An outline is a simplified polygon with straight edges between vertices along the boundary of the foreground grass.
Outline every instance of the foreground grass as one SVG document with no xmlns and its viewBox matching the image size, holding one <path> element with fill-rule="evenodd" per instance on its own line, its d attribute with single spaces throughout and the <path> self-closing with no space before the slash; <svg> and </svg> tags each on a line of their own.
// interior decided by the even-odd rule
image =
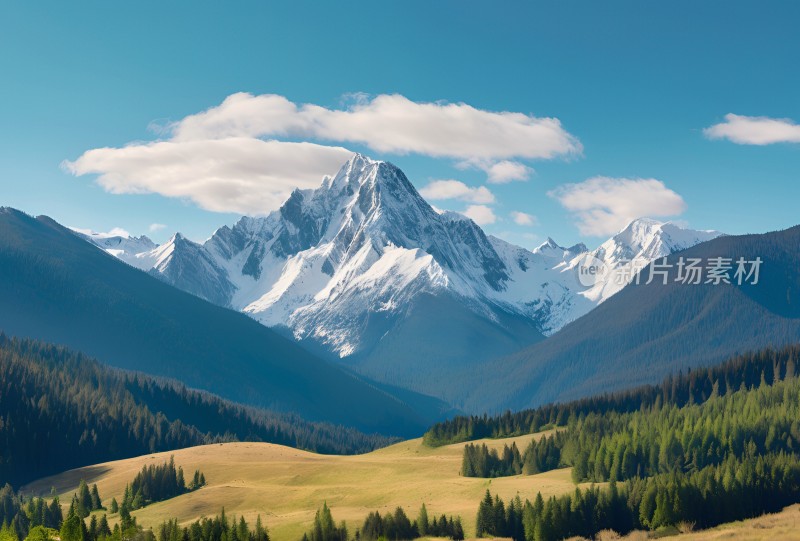
<svg viewBox="0 0 800 541">
<path fill-rule="evenodd" d="M 160 464 L 172 455 L 188 476 L 196 469 L 203 471 L 209 484 L 200 490 L 148 506 L 132 513 L 144 527 L 156 526 L 168 518 L 176 517 L 182 523 L 218 513 L 223 505 L 227 514 L 243 515 L 250 523 L 259 513 L 270 530 L 273 539 L 278 541 L 299 539 L 312 522 L 316 510 L 327 500 L 336 520 L 345 520 L 352 531 L 359 526 L 370 511 L 378 510 L 383 513 L 401 505 L 413 518 L 424 501 L 430 514 L 462 515 L 467 536 L 474 536 L 474 522 L 479 502 L 487 488 L 507 501 L 519 494 L 522 499 L 533 499 L 538 491 L 546 497 L 575 490 L 568 468 L 533 476 L 518 476 L 490 479 L 468 478 L 459 476 L 464 442 L 432 449 L 423 445 L 420 438 L 399 443 L 367 454 L 354 456 L 320 455 L 278 445 L 261 443 L 230 443 L 203 446 L 106 463 L 70 471 L 37 481 L 23 488 L 25 493 L 47 495 L 53 486 L 67 504 L 82 479 L 97 485 L 107 507 L 112 497 L 120 501 L 126 485 L 145 464 Z M 545 433 L 502 439 L 482 440 L 490 447 L 499 449 L 514 441 L 524 449 L 532 437 L 541 438 Z"/>
<path fill-rule="evenodd" d="M 669 538 L 678 541 L 710 541 L 726 539 L 734 539 L 738 541 L 800 541 L 800 505 L 793 505 L 778 513 L 764 515 L 756 518 L 722 525 L 706 530 Z"/>
<path fill-rule="evenodd" d="M 654 532 L 635 531 L 625 536 L 618 536 L 613 532 L 605 531 L 597 535 L 597 541 L 645 541 L 653 539 L 662 539 L 672 541 L 718 541 L 723 540 L 746 541 L 800 541 L 800 505 L 796 504 L 785 508 L 780 512 L 772 514 L 766 514 L 756 518 L 724 524 L 705 530 L 681 534 L 674 528 L 669 528 Z M 568 541 L 585 541 L 581 538 L 572 538 Z"/>
</svg>

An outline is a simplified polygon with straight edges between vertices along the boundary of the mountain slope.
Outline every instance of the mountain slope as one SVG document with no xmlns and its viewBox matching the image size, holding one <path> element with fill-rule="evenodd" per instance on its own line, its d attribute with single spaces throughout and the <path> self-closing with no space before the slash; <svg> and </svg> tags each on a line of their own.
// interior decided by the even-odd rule
<svg viewBox="0 0 800 541">
<path fill-rule="evenodd" d="M 592 253 L 583 244 L 564 249 L 551 240 L 532 252 L 485 234 L 477 224 L 458 213 L 434 211 L 396 166 L 356 155 L 333 177 L 327 177 L 316 190 L 296 190 L 279 210 L 263 218 L 243 218 L 231 227 L 222 227 L 202 246 L 177 235 L 164 245 L 134 256 L 135 264 L 151 261 L 150 272 L 175 286 L 216 303 L 239 310 L 297 340 L 317 354 L 340 362 L 371 378 L 402 385 L 449 400 L 459 400 L 464 390 L 454 385 L 449 375 L 512 353 L 537 342 L 595 307 L 623 287 L 612 281 L 636 265 L 717 236 L 718 232 L 699 232 L 647 220 L 637 220 Z M 579 282 L 576 269 L 584 260 L 595 257 L 610 269 L 607 279 L 589 287 Z"/>
<path fill-rule="evenodd" d="M 671 372 L 715 363 L 735 354 L 770 346 L 776 347 L 800 341 L 800 233 L 799 226 L 783 231 L 759 235 L 721 237 L 675 254 L 666 261 L 676 264 L 678 257 L 702 259 L 704 266 L 715 257 L 762 259 L 758 284 L 737 285 L 733 279 L 736 266 L 728 272 L 733 284 L 685 284 L 671 280 L 664 286 L 660 277 L 650 283 L 631 284 L 585 316 L 568 325 L 547 340 L 508 357 L 499 359 L 480 371 L 466 376 L 461 385 L 472 389 L 464 405 L 471 410 L 519 409 L 657 381 Z"/>
<path fill-rule="evenodd" d="M 177 379 L 189 385 L 243 403 L 297 413 L 309 419 L 334 422 L 366 430 L 399 435 L 417 434 L 439 411 L 418 412 L 389 393 L 318 358 L 246 316 L 217 306 L 171 287 L 91 246 L 47 217 L 34 218 L 5 207 L 0 212 L 0 331 L 66 345 L 114 366 Z"/>
<path fill-rule="evenodd" d="M 107 367 L 81 354 L 40 342 L 8 338 L 0 333 L 0 436 L 0 484 L 10 483 L 15 486 L 54 473 L 99 462 L 234 439 L 277 443 L 319 452 L 342 453 L 365 452 L 390 443 L 390 439 L 332 425 L 306 422 L 296 416 L 243 407 L 206 393 L 190 390 L 171 381 L 157 380 L 139 373 L 129 373 Z"/>
</svg>

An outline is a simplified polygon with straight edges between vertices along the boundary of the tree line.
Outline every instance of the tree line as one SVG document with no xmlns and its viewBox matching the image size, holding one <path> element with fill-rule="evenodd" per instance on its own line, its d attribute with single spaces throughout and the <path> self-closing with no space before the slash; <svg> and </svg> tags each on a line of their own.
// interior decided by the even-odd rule
<svg viewBox="0 0 800 541">
<path fill-rule="evenodd" d="M 260 515 L 257 516 L 255 524 L 251 527 L 243 517 L 228 519 L 223 508 L 220 514 L 212 518 L 202 518 L 186 526 L 179 526 L 177 519 L 165 521 L 157 530 L 156 541 L 271 541 L 267 528 L 263 523 Z"/>
<path fill-rule="evenodd" d="M 564 444 L 565 434 L 561 432 L 557 432 L 551 435 L 544 435 L 538 441 L 533 440 L 524 453 L 520 453 L 515 442 L 510 446 L 504 444 L 502 452 L 490 448 L 484 443 L 480 445 L 468 444 L 464 448 L 460 473 L 466 477 L 481 477 L 486 478 L 517 475 L 522 473 L 530 475 L 552 470 L 562 466 L 561 449 Z"/>
<path fill-rule="evenodd" d="M 607 488 L 593 487 L 545 500 L 539 493 L 533 503 L 526 499 L 524 505 L 517 497 L 506 507 L 499 497 L 492 498 L 488 491 L 479 508 L 476 525 L 479 536 L 509 537 L 517 541 L 552 541 L 574 537 L 592 538 L 605 529 L 624 535 L 633 530 L 652 530 L 672 526 L 682 531 L 712 527 L 722 523 L 740 520 L 778 511 L 800 499 L 800 466 L 795 457 L 785 453 L 747 456 L 740 459 L 731 456 L 721 463 L 688 473 L 677 470 L 644 478 L 636 477 L 620 484 L 612 481 Z"/>
<path fill-rule="evenodd" d="M 120 508 L 124 508 L 130 511 L 141 508 L 148 504 L 173 498 L 190 491 L 198 489 L 206 484 L 204 473 L 196 470 L 192 480 L 187 487 L 182 467 L 175 465 L 174 457 L 170 457 L 170 461 L 160 465 L 145 465 L 135 477 L 131 483 L 127 484 Z M 112 504 L 112 512 L 116 512 L 116 499 Z"/>
<path fill-rule="evenodd" d="M 488 452 L 489 462 L 478 459 L 487 452 L 485 446 L 468 445 L 464 449 L 462 474 L 483 477 L 520 473 L 533 474 L 561 467 L 572 467 L 573 480 L 600 482 L 651 476 L 676 470 L 688 473 L 722 463 L 729 457 L 738 458 L 782 453 L 800 458 L 800 378 L 793 377 L 785 381 L 777 381 L 770 386 L 764 377 L 758 386 L 719 396 L 715 386 L 709 398 L 702 404 L 691 404 L 680 407 L 673 404 L 658 405 L 628 413 L 608 412 L 604 414 L 591 413 L 571 418 L 566 428 L 556 433 L 531 442 L 520 459 L 506 449 L 502 456 Z M 491 470 L 483 464 L 492 464 Z"/>
<path fill-rule="evenodd" d="M 12 338 L 0 333 L 0 483 L 9 483 L 17 487 L 34 479 L 85 465 L 221 441 L 265 441 L 318 452 L 347 454 L 368 451 L 395 441 L 378 435 L 364 435 L 356 430 L 322 423 L 307 422 L 294 415 L 271 412 L 237 405 L 206 393 L 193 391 L 172 382 L 106 367 L 82 354 L 41 342 Z"/>
<path fill-rule="evenodd" d="M 742 387 L 751 388 L 759 385 L 763 374 L 768 384 L 795 376 L 798 369 L 797 363 L 800 356 L 800 345 L 790 345 L 777 350 L 770 348 L 737 356 L 713 367 L 690 369 L 686 373 L 668 377 L 659 384 L 643 386 L 628 390 L 600 395 L 564 403 L 551 404 L 514 413 L 509 412 L 496 416 L 461 416 L 435 424 L 424 434 L 424 442 L 432 447 L 486 438 L 501 438 L 529 434 L 567 424 L 570 418 L 591 413 L 631 412 L 657 405 L 672 404 L 679 407 L 687 404 L 704 402 L 715 392 L 721 396 L 738 390 Z"/>
<path fill-rule="evenodd" d="M 382 516 L 376 511 L 369 514 L 360 529 L 355 531 L 355 539 L 370 541 L 381 539 L 404 540 L 413 540 L 425 536 L 449 538 L 457 541 L 464 539 L 464 532 L 460 517 L 448 517 L 443 514 L 439 518 L 435 516 L 430 520 L 425 504 L 423 504 L 416 519 L 412 521 L 401 507 L 397 507 L 393 513 L 387 512 Z"/>
</svg>

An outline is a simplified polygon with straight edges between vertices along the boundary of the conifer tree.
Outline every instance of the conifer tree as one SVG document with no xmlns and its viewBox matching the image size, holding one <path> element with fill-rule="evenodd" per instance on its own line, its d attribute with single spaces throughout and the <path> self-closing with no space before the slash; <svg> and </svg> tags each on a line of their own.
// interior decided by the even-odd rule
<svg viewBox="0 0 800 541">
<path fill-rule="evenodd" d="M 97 484 L 93 484 L 91 491 L 92 510 L 97 510 L 102 509 L 102 504 L 98 489 Z"/>
<path fill-rule="evenodd" d="M 424 537 L 427 535 L 429 527 L 429 520 L 427 510 L 425 504 L 423 503 L 420 509 L 418 517 L 416 522 L 417 526 L 418 533 L 420 537 Z"/>
<path fill-rule="evenodd" d="M 63 522 L 60 532 L 60 537 L 61 541 L 85 541 L 83 522 L 79 516 L 73 513 Z"/>
</svg>

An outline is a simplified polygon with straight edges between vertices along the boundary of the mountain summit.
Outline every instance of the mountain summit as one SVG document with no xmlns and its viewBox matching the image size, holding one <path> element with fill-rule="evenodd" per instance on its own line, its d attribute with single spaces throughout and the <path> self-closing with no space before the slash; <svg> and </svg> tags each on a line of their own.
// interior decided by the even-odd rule
<svg viewBox="0 0 800 541">
<path fill-rule="evenodd" d="M 581 244 L 565 249 L 551 239 L 532 252 L 486 234 L 475 222 L 456 212 L 437 212 L 423 199 L 402 171 L 392 164 L 356 154 L 332 177 L 326 177 L 317 189 L 295 190 L 279 210 L 260 218 L 244 217 L 231 227 L 223 226 L 202 246 L 177 235 L 160 247 L 123 258 L 173 285 L 218 304 L 245 312 L 266 326 L 281 329 L 317 352 L 346 363 L 366 375 L 453 400 L 458 397 L 439 380 L 455 368 L 463 368 L 509 353 L 536 342 L 592 309 L 622 287 L 600 282 L 589 288 L 578 283 L 576 268 L 588 254 L 616 269 L 652 259 L 717 236 L 717 232 L 700 232 L 640 219 L 591 253 Z"/>
</svg>

